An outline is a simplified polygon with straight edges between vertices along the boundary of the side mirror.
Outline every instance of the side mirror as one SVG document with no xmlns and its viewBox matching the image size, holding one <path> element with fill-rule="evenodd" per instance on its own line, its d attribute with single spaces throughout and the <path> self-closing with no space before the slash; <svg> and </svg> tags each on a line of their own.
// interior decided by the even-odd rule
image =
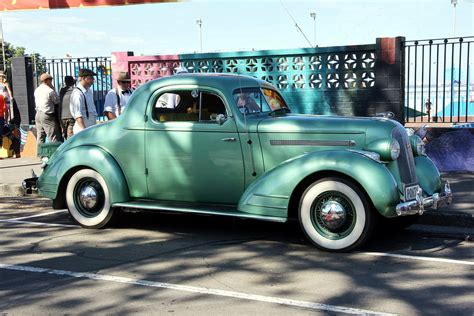
<svg viewBox="0 0 474 316">
<path fill-rule="evenodd" d="M 218 114 L 216 117 L 216 121 L 219 125 L 223 125 L 226 121 L 227 119 L 225 115 L 223 114 Z"/>
</svg>

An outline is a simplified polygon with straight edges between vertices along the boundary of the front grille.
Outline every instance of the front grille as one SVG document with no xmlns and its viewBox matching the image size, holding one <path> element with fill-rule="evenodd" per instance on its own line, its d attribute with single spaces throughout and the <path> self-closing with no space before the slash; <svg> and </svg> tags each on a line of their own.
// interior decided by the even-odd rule
<svg viewBox="0 0 474 316">
<path fill-rule="evenodd" d="M 392 133 L 392 137 L 398 141 L 400 145 L 400 155 L 396 161 L 398 169 L 401 182 L 406 185 L 418 183 L 415 166 L 413 154 L 408 136 L 404 128 L 400 125 L 393 129 Z"/>
</svg>

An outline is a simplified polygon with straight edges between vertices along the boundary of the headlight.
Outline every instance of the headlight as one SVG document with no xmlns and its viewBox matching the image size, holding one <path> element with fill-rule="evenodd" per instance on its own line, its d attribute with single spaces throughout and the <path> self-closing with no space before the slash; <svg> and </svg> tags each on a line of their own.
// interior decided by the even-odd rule
<svg viewBox="0 0 474 316">
<path fill-rule="evenodd" d="M 390 156 L 392 160 L 396 160 L 399 157 L 400 153 L 400 145 L 398 141 L 394 139 L 393 139 L 390 144 Z"/>
<path fill-rule="evenodd" d="M 425 145 L 423 141 L 420 137 L 416 135 L 412 135 L 410 138 L 411 148 L 412 146 L 413 154 L 416 156 L 425 155 Z"/>
<path fill-rule="evenodd" d="M 364 149 L 365 151 L 374 152 L 380 155 L 381 161 L 390 161 L 395 160 L 399 157 L 400 153 L 400 145 L 398 141 L 394 139 L 386 138 L 384 139 L 380 139 L 372 142 L 367 145 Z"/>
</svg>

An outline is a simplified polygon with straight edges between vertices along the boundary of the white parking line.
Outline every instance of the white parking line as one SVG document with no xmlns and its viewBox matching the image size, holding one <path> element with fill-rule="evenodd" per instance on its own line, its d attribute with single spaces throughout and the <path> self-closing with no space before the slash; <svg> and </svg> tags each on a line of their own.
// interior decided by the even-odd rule
<svg viewBox="0 0 474 316">
<path fill-rule="evenodd" d="M 73 228 L 79 228 L 82 226 L 78 225 L 59 224 L 53 223 L 34 222 L 28 221 L 16 220 L 10 219 L 12 220 L 0 220 L 0 222 L 12 223 L 17 224 L 26 224 L 38 226 L 60 227 Z"/>
<path fill-rule="evenodd" d="M 395 258 L 408 259 L 424 261 L 440 262 L 453 264 L 466 265 L 473 265 L 474 267 L 474 262 L 470 261 L 459 260 L 431 257 L 417 256 L 405 255 L 388 253 L 368 252 L 364 252 L 360 254 L 363 254 L 373 256 L 391 257 Z"/>
<path fill-rule="evenodd" d="M 63 210 L 54 211 L 43 213 L 27 216 L 23 217 L 19 217 L 10 219 L 8 220 L 17 220 L 15 221 L 26 219 L 37 217 L 47 216 L 50 215 L 65 212 L 69 211 L 67 209 L 63 209 Z"/>
<path fill-rule="evenodd" d="M 60 227 L 73 228 L 77 228 L 82 227 L 79 225 L 74 225 L 62 224 L 52 223 L 36 222 L 28 221 L 24 221 L 24 219 L 28 219 L 38 217 L 46 216 L 59 213 L 68 212 L 67 208 L 62 210 L 54 211 L 27 216 L 3 220 L 0 220 L 0 222 L 12 223 L 17 224 L 28 224 L 38 226 Z"/>
<path fill-rule="evenodd" d="M 0 269 L 50 274 L 54 275 L 95 280 L 129 284 L 157 288 L 161 288 L 193 293 L 235 298 L 240 299 L 270 303 L 291 306 L 307 308 L 317 310 L 348 314 L 383 315 L 395 315 L 393 314 L 381 313 L 372 311 L 318 303 L 275 297 L 251 294 L 247 293 L 221 290 L 181 285 L 144 280 L 92 273 L 84 273 L 71 271 L 51 269 L 41 268 L 29 266 L 2 264 L 0 262 Z"/>
</svg>

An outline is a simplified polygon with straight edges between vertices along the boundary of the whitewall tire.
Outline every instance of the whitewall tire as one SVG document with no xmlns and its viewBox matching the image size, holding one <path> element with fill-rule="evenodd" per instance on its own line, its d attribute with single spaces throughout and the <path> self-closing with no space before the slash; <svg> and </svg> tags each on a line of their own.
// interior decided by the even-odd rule
<svg viewBox="0 0 474 316">
<path fill-rule="evenodd" d="M 105 181 L 99 173 L 91 169 L 83 169 L 76 172 L 69 180 L 66 191 L 66 202 L 69 211 L 74 220 L 84 227 L 89 228 L 99 228 L 104 226 L 109 222 L 113 215 L 113 210 L 110 205 L 109 190 Z"/>
<path fill-rule="evenodd" d="M 299 206 L 299 218 L 300 224 L 304 232 L 311 242 L 319 248 L 330 251 L 347 251 L 359 246 L 368 240 L 373 229 L 374 223 L 374 217 L 364 193 L 352 183 L 344 179 L 335 177 L 318 180 L 308 187 L 302 195 Z"/>
</svg>

